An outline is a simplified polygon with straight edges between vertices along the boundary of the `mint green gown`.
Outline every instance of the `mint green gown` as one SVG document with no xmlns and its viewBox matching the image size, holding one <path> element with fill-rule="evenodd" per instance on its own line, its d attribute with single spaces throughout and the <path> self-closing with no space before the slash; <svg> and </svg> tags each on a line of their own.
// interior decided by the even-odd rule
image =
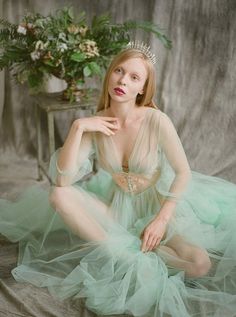
<svg viewBox="0 0 236 317">
<path fill-rule="evenodd" d="M 190 170 L 184 151 L 175 129 L 169 117 L 160 110 L 148 108 L 139 129 L 129 160 L 129 171 L 123 170 L 118 148 L 113 138 L 100 133 L 84 133 L 77 158 L 78 166 L 75 170 L 61 171 L 56 163 L 60 148 L 51 156 L 49 172 L 55 185 L 59 178 L 66 187 L 61 187 L 61 200 L 71 199 L 79 214 L 88 216 L 95 236 L 97 231 L 104 233 L 104 239 L 85 239 L 83 235 L 74 234 L 69 226 L 64 223 L 56 206 L 49 198 L 50 193 L 37 186 L 28 189 L 14 202 L 0 200 L 0 232 L 13 242 L 19 241 L 19 255 L 17 267 L 12 270 L 13 278 L 20 282 L 28 282 L 38 287 L 46 287 L 51 294 L 62 299 L 70 297 L 74 299 L 84 298 L 87 308 L 100 315 L 129 314 L 135 316 L 163 316 L 186 317 L 192 316 L 231 317 L 236 315 L 236 185 L 220 178 L 204 175 Z M 197 278 L 187 278 L 183 270 L 172 267 L 167 263 L 167 255 L 158 248 L 150 252 L 143 253 L 140 249 L 141 244 L 140 233 L 159 211 L 165 199 L 176 201 L 175 213 L 168 225 L 166 233 L 160 244 L 165 246 L 171 238 L 177 235 L 200 248 L 207 250 L 212 263 L 210 271 L 204 276 Z M 95 155 L 97 163 L 97 173 L 92 175 L 92 159 Z M 91 177 L 85 177 L 89 172 Z"/>
</svg>

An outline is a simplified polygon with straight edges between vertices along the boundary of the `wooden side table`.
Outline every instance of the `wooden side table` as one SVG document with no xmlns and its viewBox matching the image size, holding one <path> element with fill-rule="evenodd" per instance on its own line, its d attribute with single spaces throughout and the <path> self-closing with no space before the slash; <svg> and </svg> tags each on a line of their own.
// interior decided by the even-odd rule
<svg viewBox="0 0 236 317">
<path fill-rule="evenodd" d="M 38 180 L 42 180 L 43 174 L 47 177 L 50 182 L 52 182 L 48 174 L 49 160 L 48 162 L 43 160 L 42 143 L 42 138 L 41 115 L 43 110 L 47 116 L 48 135 L 49 153 L 49 158 L 55 151 L 55 140 L 54 119 L 54 115 L 56 112 L 67 111 L 74 110 L 72 109 L 90 111 L 92 116 L 96 111 L 98 96 L 98 90 L 93 89 L 86 92 L 85 96 L 81 97 L 80 101 L 69 103 L 69 101 L 65 101 L 60 99 L 61 93 L 43 93 L 39 94 L 35 97 L 36 113 L 37 144 L 37 154 L 38 176 Z"/>
</svg>

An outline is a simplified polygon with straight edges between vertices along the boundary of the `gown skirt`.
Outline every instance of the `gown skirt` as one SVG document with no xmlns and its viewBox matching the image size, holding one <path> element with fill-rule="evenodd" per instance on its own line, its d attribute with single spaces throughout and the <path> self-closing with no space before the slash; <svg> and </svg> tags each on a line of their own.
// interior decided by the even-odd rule
<svg viewBox="0 0 236 317">
<path fill-rule="evenodd" d="M 156 185 L 136 195 L 130 195 L 117 186 L 110 174 L 101 169 L 96 175 L 86 181 L 79 181 L 71 187 L 71 191 L 78 191 L 85 201 L 86 211 L 105 232 L 106 239 L 99 241 L 86 241 L 71 232 L 49 202 L 49 193 L 38 186 L 30 187 L 14 202 L 0 199 L 0 232 L 13 242 L 19 241 L 19 255 L 17 267 L 12 270 L 13 277 L 20 282 L 29 282 L 36 286 L 48 288 L 49 292 L 62 299 L 70 297 L 86 299 L 86 306 L 95 313 L 105 315 L 126 313 L 136 316 L 174 316 L 178 317 L 197 316 L 236 316 L 236 185 L 220 178 L 205 175 L 192 171 L 191 185 L 181 201 L 177 203 L 175 220 L 169 225 L 167 234 L 160 245 L 164 245 L 173 234 L 179 234 L 188 241 L 207 250 L 213 266 L 208 274 L 199 278 L 187 278 L 183 272 L 167 265 L 164 257 L 155 250 L 144 253 L 140 251 L 141 241 L 139 237 L 144 227 L 149 223 L 158 207 L 159 200 L 155 199 Z M 107 215 L 102 210 L 104 205 L 109 206 Z"/>
<path fill-rule="evenodd" d="M 165 165 L 165 157 L 159 162 L 162 166 L 161 177 L 157 172 L 156 178 L 146 178 L 139 175 L 143 165 L 138 162 L 147 163 L 145 175 L 151 170 L 154 164 L 153 155 L 150 151 L 151 135 L 146 135 L 147 129 L 140 130 L 130 161 L 130 173 L 124 173 L 115 161 L 112 169 L 100 164 L 97 173 L 88 178 L 83 177 L 91 171 L 90 157 L 84 160 L 72 185 L 59 188 L 61 193 L 60 200 L 72 204 L 82 219 L 86 216 L 89 222 L 82 222 L 94 233 L 101 232 L 103 239 L 85 239 L 83 235 L 76 234 L 66 225 L 57 209 L 52 203 L 50 193 L 37 185 L 27 189 L 14 202 L 0 199 L 0 233 L 13 242 L 19 242 L 19 251 L 17 267 L 12 270 L 12 274 L 16 281 L 30 283 L 38 287 L 45 287 L 53 295 L 62 299 L 70 298 L 77 299 L 84 298 L 87 308 L 100 315 L 129 314 L 134 316 L 151 317 L 171 316 L 176 317 L 236 317 L 236 185 L 223 179 L 202 174 L 191 170 L 191 178 L 187 187 L 180 199 L 176 201 L 175 215 L 168 225 L 166 233 L 156 250 L 142 253 L 140 235 L 149 222 L 156 216 L 161 207 L 162 199 L 166 195 L 173 178 Z M 168 265 L 168 255 L 159 251 L 174 235 L 179 235 L 188 242 L 208 252 L 212 265 L 207 274 L 197 278 L 186 276 L 183 269 Z M 156 133 L 151 123 L 156 124 L 153 118 L 159 112 L 150 110 L 146 118 L 146 127 L 152 127 L 155 142 Z M 56 173 L 58 151 L 51 158 L 49 173 L 53 179 Z M 110 156 L 110 162 L 114 159 L 115 151 L 110 151 L 110 143 L 108 148 L 103 147 L 101 153 L 106 153 L 106 157 Z M 146 152 L 143 145 L 147 145 Z"/>
</svg>

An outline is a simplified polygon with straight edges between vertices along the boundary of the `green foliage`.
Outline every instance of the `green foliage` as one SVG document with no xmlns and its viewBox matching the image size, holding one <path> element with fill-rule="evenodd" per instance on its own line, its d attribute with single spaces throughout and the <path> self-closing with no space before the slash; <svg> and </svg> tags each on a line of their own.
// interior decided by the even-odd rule
<svg viewBox="0 0 236 317">
<path fill-rule="evenodd" d="M 149 21 L 138 21 L 140 22 L 132 21 L 128 21 L 124 23 L 124 27 L 128 30 L 135 29 L 141 29 L 147 32 L 152 33 L 159 39 L 166 48 L 170 49 L 172 46 L 171 42 L 162 32 L 160 27 L 156 25 Z"/>
<path fill-rule="evenodd" d="M 43 78 L 43 72 L 39 71 L 34 71 L 36 72 L 31 72 L 28 76 L 28 81 L 30 88 L 34 88 L 38 87 L 41 82 L 41 81 Z"/>
<path fill-rule="evenodd" d="M 71 60 L 76 62 L 80 62 L 85 60 L 86 59 L 86 55 L 84 53 L 80 52 L 76 52 L 71 55 Z"/>
<path fill-rule="evenodd" d="M 141 29 L 147 32 L 154 34 L 163 44 L 167 48 L 171 48 L 171 42 L 162 32 L 158 26 L 148 21 L 139 22 L 135 21 L 127 21 L 122 24 L 115 24 L 111 22 L 111 18 L 107 13 L 99 16 L 94 16 L 89 26 L 86 21 L 86 14 L 83 12 L 75 16 L 72 8 L 65 7 L 48 16 L 44 16 L 38 13 L 29 13 L 24 16 L 20 25 L 13 24 L 4 19 L 0 19 L 0 70 L 6 67 L 10 67 L 15 71 L 14 75 L 21 82 L 27 81 L 30 87 L 36 89 L 43 83 L 44 75 L 48 75 L 52 74 L 69 82 L 80 83 L 84 82 L 85 77 L 90 77 L 96 75 L 101 75 L 102 71 L 106 68 L 111 57 L 116 54 L 130 42 L 131 30 Z"/>
</svg>

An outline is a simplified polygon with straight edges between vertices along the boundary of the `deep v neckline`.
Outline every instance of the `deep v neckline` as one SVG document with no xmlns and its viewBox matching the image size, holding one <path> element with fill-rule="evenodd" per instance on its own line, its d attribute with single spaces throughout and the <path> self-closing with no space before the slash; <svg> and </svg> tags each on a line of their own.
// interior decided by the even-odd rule
<svg viewBox="0 0 236 317">
<path fill-rule="evenodd" d="M 134 154 L 136 149 L 137 141 L 139 139 L 141 132 L 143 129 L 144 124 L 147 119 L 148 114 L 150 111 L 150 107 L 148 108 L 147 106 L 147 109 L 144 115 L 144 117 L 139 126 L 138 129 L 135 139 L 135 140 L 131 148 L 131 151 L 128 159 L 126 160 L 128 164 L 128 169 L 130 169 L 130 162 Z M 124 171 L 123 166 L 124 168 L 123 162 L 123 158 L 120 157 L 118 149 L 116 143 L 111 135 L 110 137 L 109 135 L 109 140 L 111 141 L 113 148 L 116 154 L 115 156 L 118 165 L 121 170 Z"/>
</svg>

